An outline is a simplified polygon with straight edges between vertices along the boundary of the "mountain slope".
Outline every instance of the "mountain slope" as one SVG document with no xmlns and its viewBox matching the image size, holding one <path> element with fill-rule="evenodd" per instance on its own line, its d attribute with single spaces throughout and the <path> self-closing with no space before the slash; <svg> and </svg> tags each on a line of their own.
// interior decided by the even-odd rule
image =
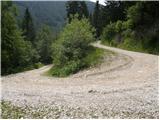
<svg viewBox="0 0 160 120">
<path fill-rule="evenodd" d="M 28 7 L 33 17 L 35 25 L 38 29 L 42 24 L 47 24 L 52 27 L 54 28 L 52 29 L 58 30 L 65 24 L 66 16 L 66 1 L 15 1 L 14 4 L 16 4 L 18 8 L 19 12 L 19 16 L 18 17 L 20 21 L 23 18 L 25 10 Z M 85 3 L 87 3 L 88 9 L 91 12 L 93 12 L 94 6 L 95 3 L 89 1 Z"/>
</svg>

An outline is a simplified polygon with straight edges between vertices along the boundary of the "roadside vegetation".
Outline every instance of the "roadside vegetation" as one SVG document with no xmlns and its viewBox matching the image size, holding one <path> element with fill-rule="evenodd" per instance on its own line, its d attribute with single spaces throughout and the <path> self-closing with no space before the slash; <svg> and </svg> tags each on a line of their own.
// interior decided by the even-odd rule
<svg viewBox="0 0 160 120">
<path fill-rule="evenodd" d="M 158 10 L 159 6 L 159 3 L 155 1 L 151 2 L 144 1 L 142 2 L 133 2 L 133 4 L 130 4 L 130 2 L 108 2 L 111 3 L 102 8 L 106 10 L 108 14 L 112 14 L 114 15 L 114 10 L 123 9 L 124 9 L 125 13 L 124 15 L 124 19 L 120 19 L 120 15 L 118 18 L 112 17 L 110 18 L 110 22 L 105 25 L 107 27 L 104 27 L 101 35 L 100 38 L 104 44 L 129 50 L 143 52 L 154 54 L 158 54 L 159 52 L 159 27 L 158 29 L 159 23 L 159 17 L 158 19 L 159 14 Z"/>
<path fill-rule="evenodd" d="M 64 77 L 65 76 L 75 73 L 80 70 L 94 65 L 94 64 L 98 63 L 99 59 L 101 58 L 103 54 L 103 50 L 95 48 L 92 45 L 91 47 L 91 43 L 95 41 L 94 35 L 94 31 L 96 31 L 92 27 L 89 22 L 86 18 L 82 18 L 81 20 L 78 20 L 78 16 L 75 16 L 70 23 L 68 23 L 60 34 L 59 38 L 57 40 L 53 45 L 53 64 L 54 64 L 53 68 L 49 72 L 51 75 Z"/>
<path fill-rule="evenodd" d="M 2 48 L 1 55 L 1 66 L 2 64 L 1 74 L 4 75 L 20 72 L 24 71 L 41 67 L 45 64 L 48 64 L 52 62 L 51 57 L 51 47 L 50 47 L 53 41 L 55 36 L 53 38 L 54 32 L 50 31 L 52 30 L 46 25 L 42 26 L 39 30 L 35 30 L 32 17 L 30 13 L 28 8 L 26 8 L 26 10 L 24 14 L 24 18 L 22 19 L 20 23 L 19 24 L 16 18 L 18 13 L 15 5 L 13 5 L 12 1 L 2 1 L 2 20 L 1 25 L 2 37 L 1 50 Z"/>
</svg>

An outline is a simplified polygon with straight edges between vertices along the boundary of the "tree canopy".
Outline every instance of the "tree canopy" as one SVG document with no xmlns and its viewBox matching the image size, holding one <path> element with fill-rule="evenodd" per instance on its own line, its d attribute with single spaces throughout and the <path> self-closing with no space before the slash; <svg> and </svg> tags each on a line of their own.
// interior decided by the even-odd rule
<svg viewBox="0 0 160 120">
<path fill-rule="evenodd" d="M 85 2 L 86 1 L 68 1 L 66 4 L 67 17 L 69 22 L 71 22 L 73 16 L 77 14 L 78 14 L 78 19 L 80 19 L 84 17 L 88 18 L 89 16 L 89 14 L 87 6 Z"/>
</svg>

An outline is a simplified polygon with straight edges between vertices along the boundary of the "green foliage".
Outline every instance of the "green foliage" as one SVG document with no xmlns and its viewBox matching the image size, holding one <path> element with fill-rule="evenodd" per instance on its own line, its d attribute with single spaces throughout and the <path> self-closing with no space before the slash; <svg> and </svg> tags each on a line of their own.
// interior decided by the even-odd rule
<svg viewBox="0 0 160 120">
<path fill-rule="evenodd" d="M 10 4 L 10 2 L 3 1 L 5 2 L 2 2 L 2 23 L 1 21 L 2 25 L 2 52 L 1 50 L 2 56 L 2 75 L 5 74 L 7 74 L 17 72 L 16 67 L 22 67 L 26 66 L 27 63 L 31 61 L 30 57 L 32 57 L 31 54 L 32 53 L 31 49 L 27 49 L 31 47 L 28 43 L 24 41 L 23 37 L 21 36 L 21 32 L 18 28 L 16 24 L 16 21 L 14 15 L 15 15 L 13 10 L 12 8 L 12 4 Z"/>
<path fill-rule="evenodd" d="M 103 61 L 101 61 L 104 54 L 104 50 L 96 48 L 90 47 L 90 49 L 88 51 L 88 55 L 87 55 L 83 58 L 80 60 L 66 62 L 68 63 L 61 67 L 59 66 L 53 66 L 47 74 L 50 75 L 54 76 L 65 77 L 71 74 L 73 74 L 77 72 L 82 69 L 90 67 L 92 67 L 96 66 L 96 65 L 101 63 Z"/>
<path fill-rule="evenodd" d="M 136 4 L 134 4 L 127 9 L 127 19 L 126 21 L 122 21 L 118 20 L 116 22 L 112 23 L 111 23 L 104 28 L 103 33 L 101 37 L 103 41 L 107 41 L 107 43 L 111 45 L 116 46 L 118 45 L 120 47 L 131 50 L 140 51 L 156 54 L 158 54 L 159 42 L 158 34 L 159 30 L 158 25 L 158 9 L 159 7 L 158 2 L 154 1 L 155 2 L 146 2 L 142 1 L 144 2 L 136 2 Z"/>
<path fill-rule="evenodd" d="M 135 2 L 137 1 L 108 1 L 106 0 L 106 5 L 102 7 L 101 13 L 102 17 L 102 25 L 103 27 L 107 25 L 111 22 L 112 22 L 112 23 L 117 21 L 120 20 L 122 21 L 126 19 L 126 13 L 127 15 L 126 11 L 129 7 L 137 3 Z"/>
<path fill-rule="evenodd" d="M 23 21 L 22 25 L 23 35 L 25 36 L 25 40 L 27 40 L 33 43 L 35 39 L 36 34 L 35 36 L 35 30 L 33 22 L 32 17 L 30 13 L 28 8 L 26 8 L 26 9 Z"/>
<path fill-rule="evenodd" d="M 67 16 L 69 23 L 70 23 L 72 19 L 72 16 L 76 15 L 77 14 L 78 14 L 78 18 L 79 20 L 83 18 L 84 17 L 86 17 L 86 19 L 89 15 L 88 9 L 86 4 L 85 1 L 68 1 L 66 5 Z"/>
<path fill-rule="evenodd" d="M 78 13 L 79 12 L 78 7 L 78 1 L 68 1 L 66 4 L 67 17 L 69 22 L 71 22 L 71 15 L 74 15 Z"/>
<path fill-rule="evenodd" d="M 40 62 L 34 64 L 34 68 L 37 69 L 43 66 L 44 65 Z"/>
<path fill-rule="evenodd" d="M 116 22 L 115 28 L 117 33 L 118 31 L 118 33 L 122 32 L 123 28 L 123 22 L 119 20 Z"/>
<path fill-rule="evenodd" d="M 57 65 L 62 65 L 69 61 L 73 59 L 79 59 L 83 58 L 86 54 L 86 52 L 89 48 L 89 44 L 93 41 L 94 41 L 94 37 L 93 34 L 94 30 L 89 23 L 87 19 L 78 20 L 76 17 L 70 24 L 67 24 L 63 31 L 62 31 L 58 40 L 57 41 L 56 45 L 53 45 L 54 53 L 53 58 L 54 56 L 54 64 Z"/>
<path fill-rule="evenodd" d="M 87 56 L 83 59 L 83 63 L 84 62 L 86 67 L 92 67 L 97 65 L 101 63 L 102 63 L 102 58 L 104 54 L 104 52 L 107 52 L 102 49 L 98 48 L 94 48 L 92 47 L 89 52 Z"/>
<path fill-rule="evenodd" d="M 94 41 L 94 37 L 93 34 L 94 30 L 89 23 L 89 22 L 86 18 L 79 20 L 76 18 L 74 18 L 71 22 L 71 23 L 66 25 L 64 29 L 61 33 L 57 41 L 53 45 L 53 60 L 54 66 L 52 70 L 53 73 L 51 74 L 59 76 L 65 76 L 69 74 L 73 73 L 84 67 L 85 64 L 83 63 L 82 59 L 88 55 L 88 51 L 90 50 L 90 43 Z"/>
<path fill-rule="evenodd" d="M 155 2 L 147 2 L 143 1 L 145 2 L 138 2 L 133 6 L 129 8 L 127 12 L 128 22 L 130 22 L 131 27 L 130 28 L 133 32 L 134 30 L 134 34 L 132 34 L 131 38 L 140 42 L 140 43 L 147 52 L 150 53 L 158 54 L 159 44 L 159 37 L 158 39 L 159 33 L 159 27 L 158 29 L 159 22 L 158 24 L 159 18 L 158 12 L 159 10 L 159 6 L 158 2 L 154 1 Z"/>
<path fill-rule="evenodd" d="M 116 35 L 115 24 L 114 23 L 110 23 L 110 24 L 106 26 L 103 30 L 103 32 L 101 38 L 103 40 L 107 40 L 105 41 L 111 42 L 115 36 Z"/>
<path fill-rule="evenodd" d="M 96 4 L 94 10 L 92 23 L 96 30 L 96 37 L 98 38 L 100 36 L 101 28 L 101 15 L 99 1 L 96 1 Z"/>
<path fill-rule="evenodd" d="M 52 32 L 50 27 L 46 25 L 43 25 L 41 29 L 39 30 L 37 35 L 35 44 L 38 52 L 40 56 L 40 60 L 39 58 L 40 62 L 41 62 L 45 64 L 51 63 L 52 61 L 51 55 L 52 53 L 52 49 L 51 47 L 53 42 L 55 38 L 55 34 Z"/>
<path fill-rule="evenodd" d="M 137 42 L 135 42 L 137 41 L 130 38 L 125 38 L 127 39 L 124 39 L 123 43 L 120 44 L 116 47 L 118 47 L 129 50 L 133 51 L 146 52 L 141 43 Z"/>
<path fill-rule="evenodd" d="M 77 72 L 80 68 L 81 69 L 82 66 L 78 60 L 76 61 L 70 61 L 67 63 L 62 67 L 56 66 L 51 69 L 50 72 L 51 75 L 54 76 L 64 77 Z"/>
<path fill-rule="evenodd" d="M 2 41 L 2 52 L 1 50 L 2 56 L 2 75 L 19 72 L 20 71 L 22 71 L 30 66 L 32 66 L 33 63 L 37 62 L 39 57 L 35 49 L 34 50 L 30 41 L 25 41 L 20 30 L 17 26 L 16 20 L 15 17 L 15 6 L 13 10 L 13 7 L 11 3 L 7 1 L 5 2 L 6 1 L 2 2 Z"/>
<path fill-rule="evenodd" d="M 83 16 L 87 18 L 89 17 L 89 12 L 86 4 L 85 1 L 79 1 L 80 3 L 80 11 L 81 11 L 80 15 L 81 19 Z"/>
</svg>

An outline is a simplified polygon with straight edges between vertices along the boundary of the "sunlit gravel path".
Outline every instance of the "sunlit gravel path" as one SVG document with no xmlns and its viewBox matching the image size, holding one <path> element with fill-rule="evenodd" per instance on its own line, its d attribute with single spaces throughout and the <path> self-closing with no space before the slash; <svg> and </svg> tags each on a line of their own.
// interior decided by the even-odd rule
<svg viewBox="0 0 160 120">
<path fill-rule="evenodd" d="M 31 107 L 36 110 L 42 110 L 43 112 L 38 118 L 159 118 L 158 89 L 158 73 L 158 56 L 154 55 L 135 52 L 128 51 L 115 48 L 109 47 L 102 45 L 99 42 L 94 44 L 94 46 L 105 49 L 113 51 L 117 53 L 109 56 L 104 55 L 104 63 L 94 68 L 91 68 L 65 78 L 48 77 L 43 75 L 46 71 L 50 69 L 52 65 L 45 66 L 39 69 L 29 71 L 2 77 L 2 99 L 7 101 L 11 101 L 13 104 L 24 107 L 25 106 Z M 27 117 L 28 118 L 32 117 L 29 114 Z"/>
</svg>

